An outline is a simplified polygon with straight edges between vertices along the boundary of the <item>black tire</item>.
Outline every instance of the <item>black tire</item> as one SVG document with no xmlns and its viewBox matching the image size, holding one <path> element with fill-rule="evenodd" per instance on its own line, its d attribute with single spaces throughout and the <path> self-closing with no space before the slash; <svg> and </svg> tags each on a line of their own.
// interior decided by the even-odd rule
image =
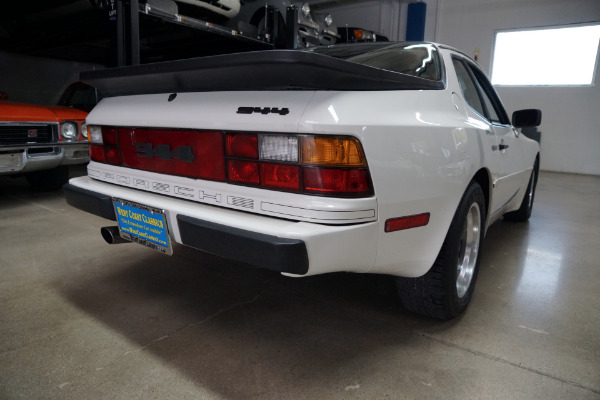
<svg viewBox="0 0 600 400">
<path fill-rule="evenodd" d="M 538 177 L 539 172 L 538 161 L 536 160 L 529 182 L 525 195 L 519 209 L 515 211 L 507 213 L 503 215 L 504 219 L 511 221 L 522 222 L 528 221 L 530 217 L 532 212 L 536 189 Z"/>
<path fill-rule="evenodd" d="M 486 215 L 486 205 L 484 195 L 480 185 L 473 181 L 466 190 L 456 211 L 441 249 L 431 269 L 423 276 L 416 278 L 397 278 L 397 287 L 399 296 L 405 308 L 419 314 L 443 320 L 447 320 L 455 317 L 464 311 L 471 299 L 477 277 L 482 250 L 483 237 Z"/>
<path fill-rule="evenodd" d="M 69 180 L 69 168 L 66 166 L 61 166 L 51 169 L 31 172 L 26 175 L 26 178 L 29 184 L 36 189 L 44 191 L 57 190 L 61 188 Z"/>
</svg>

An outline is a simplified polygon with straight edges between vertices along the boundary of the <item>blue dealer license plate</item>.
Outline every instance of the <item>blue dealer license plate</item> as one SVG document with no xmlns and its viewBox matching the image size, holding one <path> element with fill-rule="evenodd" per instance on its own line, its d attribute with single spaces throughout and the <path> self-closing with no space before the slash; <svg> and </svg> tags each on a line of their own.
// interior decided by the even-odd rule
<svg viewBox="0 0 600 400">
<path fill-rule="evenodd" d="M 129 201 L 115 198 L 113 201 L 118 224 L 121 236 L 126 239 L 132 241 L 142 244 L 160 252 L 169 255 L 173 253 L 164 210 L 158 209 Z"/>
</svg>

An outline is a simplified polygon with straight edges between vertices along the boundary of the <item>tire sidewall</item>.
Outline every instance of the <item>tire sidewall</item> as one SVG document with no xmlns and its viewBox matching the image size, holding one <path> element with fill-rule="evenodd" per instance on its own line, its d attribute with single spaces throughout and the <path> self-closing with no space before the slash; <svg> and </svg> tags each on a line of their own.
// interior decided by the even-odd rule
<svg viewBox="0 0 600 400">
<path fill-rule="evenodd" d="M 535 163 L 527 190 L 527 197 L 529 196 L 529 192 L 532 191 L 531 196 L 531 202 L 527 198 L 526 207 L 527 207 L 526 212 L 526 217 L 528 220 L 532 213 L 536 190 L 539 171 L 538 162 Z"/>
<path fill-rule="evenodd" d="M 523 222 L 528 221 L 532 213 L 533 207 L 535 200 L 535 195 L 537 184 L 539 172 L 539 162 L 540 161 L 536 160 L 525 193 L 524 197 L 520 205 L 519 209 L 508 213 L 504 214 L 504 218 L 510 221 Z M 531 191 L 531 201 L 529 201 L 529 195 Z"/>
</svg>

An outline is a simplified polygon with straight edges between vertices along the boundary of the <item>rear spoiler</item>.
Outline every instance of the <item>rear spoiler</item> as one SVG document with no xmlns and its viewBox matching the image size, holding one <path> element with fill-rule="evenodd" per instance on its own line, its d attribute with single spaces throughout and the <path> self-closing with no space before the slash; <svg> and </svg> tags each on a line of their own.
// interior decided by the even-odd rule
<svg viewBox="0 0 600 400">
<path fill-rule="evenodd" d="M 272 90 L 330 90 L 353 91 L 398 90 L 438 90 L 446 88 L 444 82 L 430 80 L 350 62 L 317 53 L 292 50 L 270 50 L 212 56 L 198 58 L 82 72 L 80 76 L 80 80 L 97 88 L 104 97 L 163 93 L 186 92 Z"/>
</svg>

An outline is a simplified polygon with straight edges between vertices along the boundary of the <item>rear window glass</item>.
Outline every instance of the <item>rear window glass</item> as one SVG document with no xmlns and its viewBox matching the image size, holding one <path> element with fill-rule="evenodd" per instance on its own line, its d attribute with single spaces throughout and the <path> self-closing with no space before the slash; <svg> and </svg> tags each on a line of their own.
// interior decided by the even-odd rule
<svg viewBox="0 0 600 400">
<path fill-rule="evenodd" d="M 311 51 L 352 62 L 377 68 L 437 81 L 442 80 L 441 66 L 438 51 L 434 45 L 423 43 L 402 43 L 394 44 L 378 43 L 376 44 L 363 44 L 339 45 L 328 47 L 315 48 L 310 50 Z"/>
</svg>

